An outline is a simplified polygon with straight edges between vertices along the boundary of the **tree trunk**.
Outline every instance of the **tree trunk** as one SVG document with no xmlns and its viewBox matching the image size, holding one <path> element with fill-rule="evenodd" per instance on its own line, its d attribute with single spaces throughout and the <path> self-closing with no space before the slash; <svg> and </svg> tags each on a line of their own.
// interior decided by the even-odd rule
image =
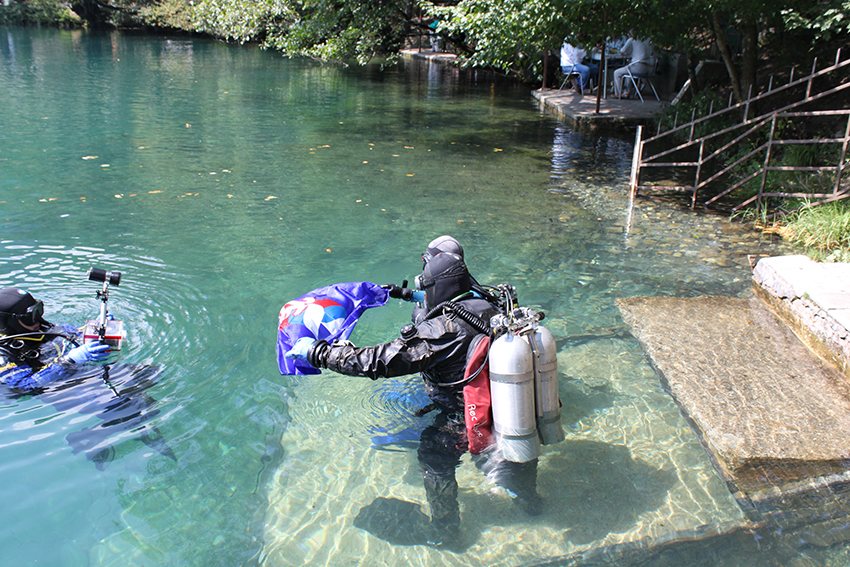
<svg viewBox="0 0 850 567">
<path fill-rule="evenodd" d="M 742 51 L 742 55 L 741 88 L 743 96 L 747 97 L 750 92 L 753 95 L 757 94 L 756 73 L 758 58 L 758 25 L 753 21 L 748 21 L 741 24 L 743 40 Z"/>
<path fill-rule="evenodd" d="M 733 56 L 726 42 L 726 31 L 723 27 L 720 19 L 721 15 L 719 12 L 712 12 L 712 27 L 716 44 L 726 65 L 735 98 L 739 102 L 743 101 L 740 76 L 737 68 L 734 62 Z"/>
<path fill-rule="evenodd" d="M 696 68 L 701 58 L 695 53 L 687 54 L 688 59 L 687 70 L 690 83 L 690 88 L 692 96 L 696 96 L 701 90 L 701 86 L 698 81 L 698 78 L 696 74 Z"/>
</svg>

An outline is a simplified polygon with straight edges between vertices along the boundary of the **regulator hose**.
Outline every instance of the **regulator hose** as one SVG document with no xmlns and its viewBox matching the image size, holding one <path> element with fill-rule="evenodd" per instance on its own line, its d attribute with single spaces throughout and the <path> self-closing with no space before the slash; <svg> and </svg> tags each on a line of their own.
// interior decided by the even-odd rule
<svg viewBox="0 0 850 567">
<path fill-rule="evenodd" d="M 434 308 L 426 315 L 425 319 L 429 319 L 446 312 L 450 312 L 466 322 L 480 333 L 489 335 L 490 331 L 490 325 L 480 317 L 468 310 L 464 307 L 452 301 L 445 301 Z"/>
</svg>

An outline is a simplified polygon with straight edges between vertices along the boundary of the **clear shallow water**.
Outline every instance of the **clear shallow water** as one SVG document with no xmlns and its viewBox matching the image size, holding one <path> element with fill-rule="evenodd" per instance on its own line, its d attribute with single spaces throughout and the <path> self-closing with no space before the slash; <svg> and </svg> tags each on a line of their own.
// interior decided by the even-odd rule
<svg viewBox="0 0 850 567">
<path fill-rule="evenodd" d="M 111 307 L 131 333 L 122 361 L 159 369 L 143 393 L 151 399 L 145 427 L 157 429 L 177 460 L 138 439 L 144 430 L 113 427 L 98 440 L 115 448 L 115 459 L 97 466 L 72 444 L 81 431 L 97 431 L 102 418 L 47 396 L 0 397 L 0 493 L 3 561 L 11 565 L 375 565 L 521 565 L 600 545 L 694 531 L 698 526 L 741 521 L 741 513 L 623 324 L 613 299 L 635 295 L 749 295 L 748 254 L 780 253 L 784 250 L 720 219 L 700 217 L 651 201 L 639 201 L 628 237 L 624 235 L 630 139 L 577 134 L 538 112 L 525 88 L 409 61 L 394 69 L 346 69 L 203 40 L 43 30 L 0 29 L 0 219 L 0 284 L 26 287 L 45 300 L 50 320 L 77 323 L 96 314 L 95 285 L 84 280 L 89 265 L 123 271 L 122 286 L 113 289 Z M 515 284 L 524 303 L 543 309 L 560 345 L 562 415 L 569 438 L 543 455 L 538 482 L 548 508 L 541 518 L 527 519 L 466 460 L 458 471 L 468 551 L 457 554 L 425 548 L 391 546 L 352 526 L 357 511 L 378 496 L 424 501 L 413 450 L 378 451 L 370 447 L 377 427 L 402 428 L 410 410 L 371 381 L 325 374 L 311 378 L 281 377 L 275 363 L 276 316 L 281 304 L 313 288 L 342 280 L 400 281 L 418 274 L 423 244 L 447 232 L 463 242 L 471 269 L 481 282 Z M 352 337 L 360 345 L 390 339 L 409 318 L 407 306 L 393 304 L 367 314 Z M 810 550 L 738 543 L 733 556 L 743 565 L 824 561 Z M 702 551 L 702 565 L 729 565 L 726 543 Z"/>
</svg>

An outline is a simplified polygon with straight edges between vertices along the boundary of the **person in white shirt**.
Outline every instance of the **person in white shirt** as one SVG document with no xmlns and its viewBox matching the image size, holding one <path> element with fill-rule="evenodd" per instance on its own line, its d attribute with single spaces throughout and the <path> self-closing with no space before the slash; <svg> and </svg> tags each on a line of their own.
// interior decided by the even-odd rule
<svg viewBox="0 0 850 567">
<path fill-rule="evenodd" d="M 623 83 L 628 74 L 628 68 L 633 74 L 650 72 L 651 68 L 649 60 L 653 53 L 653 46 L 649 40 L 642 40 L 635 37 L 634 30 L 630 30 L 628 34 L 629 38 L 619 52 L 625 57 L 632 56 L 628 65 L 615 70 L 614 75 L 614 96 L 617 98 L 625 98 L 629 96 L 628 92 L 623 90 Z"/>
<path fill-rule="evenodd" d="M 587 88 L 592 78 L 597 77 L 599 67 L 595 64 L 587 65 L 583 63 L 586 56 L 586 51 L 582 48 L 573 46 L 565 39 L 561 48 L 560 61 L 562 72 L 566 75 L 575 72 L 579 74 L 580 78 L 580 88 L 582 92 Z"/>
</svg>

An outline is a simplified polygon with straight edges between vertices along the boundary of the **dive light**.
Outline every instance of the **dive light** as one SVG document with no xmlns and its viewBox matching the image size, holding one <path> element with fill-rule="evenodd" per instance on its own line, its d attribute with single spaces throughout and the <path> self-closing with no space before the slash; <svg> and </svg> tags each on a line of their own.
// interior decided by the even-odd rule
<svg viewBox="0 0 850 567">
<path fill-rule="evenodd" d="M 116 351 L 121 350 L 122 342 L 126 335 L 123 328 L 123 321 L 115 320 L 108 312 L 108 291 L 109 285 L 119 286 L 121 278 L 121 272 L 115 271 L 108 271 L 93 267 L 88 270 L 87 276 L 88 280 L 102 282 L 102 289 L 96 292 L 96 296 L 101 302 L 100 313 L 97 319 L 88 320 L 85 326 L 83 339 L 85 343 L 97 341 L 110 346 L 110 351 Z"/>
</svg>

